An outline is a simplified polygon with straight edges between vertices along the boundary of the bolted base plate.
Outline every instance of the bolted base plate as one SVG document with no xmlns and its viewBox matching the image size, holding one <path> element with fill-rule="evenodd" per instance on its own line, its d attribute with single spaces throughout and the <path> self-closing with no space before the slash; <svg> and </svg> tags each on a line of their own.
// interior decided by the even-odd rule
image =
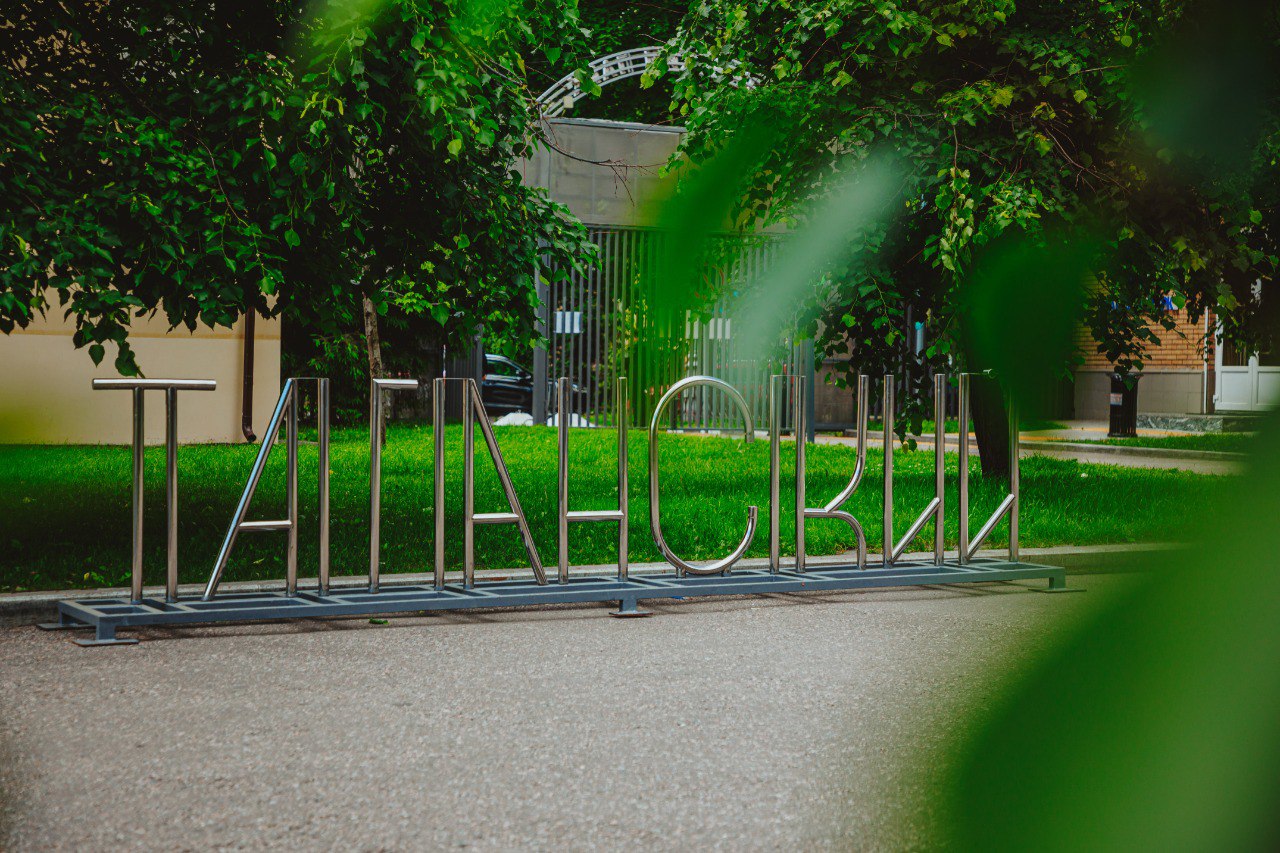
<svg viewBox="0 0 1280 853">
<path fill-rule="evenodd" d="M 79 646 L 88 647 L 128 645 L 138 644 L 140 640 L 133 638 L 120 638 L 103 639 L 91 638 L 93 639 L 74 639 L 73 642 Z"/>
<path fill-rule="evenodd" d="M 646 617 L 654 615 L 653 611 L 643 609 L 636 607 L 635 608 L 614 610 L 609 612 L 610 616 L 618 618 L 637 618 Z"/>
</svg>

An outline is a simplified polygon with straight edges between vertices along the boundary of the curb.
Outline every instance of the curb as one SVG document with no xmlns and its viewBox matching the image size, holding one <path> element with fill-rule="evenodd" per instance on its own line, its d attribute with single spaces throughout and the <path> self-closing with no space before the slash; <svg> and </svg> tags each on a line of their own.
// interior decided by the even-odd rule
<svg viewBox="0 0 1280 853">
<path fill-rule="evenodd" d="M 1132 544 L 1022 549 L 1021 556 L 1024 561 L 1062 567 L 1070 574 L 1103 574 L 1139 571 L 1146 558 L 1181 550 L 1182 546 L 1170 543 Z M 0 628 L 24 626 L 57 619 L 57 602 L 68 598 L 83 599 L 117 598 L 129 595 L 126 588 L 57 590 L 0 594 Z M 275 580 L 224 583 L 220 588 L 223 593 L 260 592 L 281 589 L 283 581 Z M 383 575 L 383 589 L 405 584 L 430 583 L 434 575 L 425 572 Z M 476 571 L 477 580 L 530 579 L 533 574 L 527 569 Z M 571 576 L 582 577 L 614 574 L 616 567 L 608 564 L 574 567 L 570 569 Z M 359 575 L 335 577 L 330 581 L 332 589 L 353 589 L 366 585 L 368 581 Z M 668 563 L 631 563 L 631 571 L 666 575 L 674 570 Z M 848 553 L 807 557 L 808 564 L 816 566 L 849 561 L 854 554 Z M 737 563 L 741 568 L 761 568 L 769 565 L 766 558 L 748 558 Z M 184 584 L 179 587 L 179 595 L 200 595 L 204 584 Z M 979 551 L 978 557 L 1004 557 L 1008 552 L 999 548 Z M 304 589 L 317 583 L 314 578 L 299 578 L 299 588 Z M 462 574 L 450 572 L 449 582 L 460 580 Z M 904 555 L 905 560 L 927 554 L 919 552 Z"/>
<path fill-rule="evenodd" d="M 1020 454 L 1043 452 L 1045 456 L 1057 452 L 1065 453 L 1083 453 L 1153 458 L 1188 462 L 1207 461 L 1242 462 L 1250 458 L 1248 453 L 1221 451 L 1207 451 L 1106 444 L 1099 442 L 1081 442 L 1053 439 L 1023 438 L 1019 444 Z M 930 437 L 913 436 L 921 450 L 931 450 L 934 444 Z M 958 437 L 948 434 L 944 447 L 949 450 L 958 449 Z M 868 449 L 878 449 L 882 447 L 882 440 L 868 437 Z"/>
<path fill-rule="evenodd" d="M 1020 449 L 1047 450 L 1051 453 L 1055 450 L 1090 453 L 1105 455 L 1120 455 L 1190 461 L 1225 461 L 1238 462 L 1248 460 L 1248 454 L 1235 452 L 1219 451 L 1202 451 L 1106 444 L 1091 442 L 1075 442 L 1052 440 L 1039 440 L 1031 442 L 1025 441 L 1020 442 Z"/>
</svg>

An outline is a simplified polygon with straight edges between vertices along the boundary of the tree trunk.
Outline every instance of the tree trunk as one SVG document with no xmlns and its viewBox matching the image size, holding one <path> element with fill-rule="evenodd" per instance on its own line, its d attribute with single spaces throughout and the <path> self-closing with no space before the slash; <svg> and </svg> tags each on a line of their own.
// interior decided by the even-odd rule
<svg viewBox="0 0 1280 853">
<path fill-rule="evenodd" d="M 1000 386 L 997 382 L 975 376 L 971 382 L 971 415 L 976 436 L 983 477 L 1008 477 L 1010 472 L 1008 416 Z"/>
<path fill-rule="evenodd" d="M 363 322 L 370 377 L 370 393 L 372 396 L 372 379 L 383 377 L 384 371 L 377 311 L 371 299 L 366 296 L 363 300 Z M 385 441 L 385 427 L 389 407 L 384 399 L 382 415 L 383 431 L 381 438 Z"/>
</svg>

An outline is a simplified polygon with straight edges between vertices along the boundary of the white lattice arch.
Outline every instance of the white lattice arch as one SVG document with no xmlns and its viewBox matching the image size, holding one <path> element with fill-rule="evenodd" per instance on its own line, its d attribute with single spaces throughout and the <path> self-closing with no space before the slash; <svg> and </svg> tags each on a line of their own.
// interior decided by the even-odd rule
<svg viewBox="0 0 1280 853">
<path fill-rule="evenodd" d="M 663 48 L 650 46 L 625 50 L 594 59 L 589 64 L 592 79 L 597 85 L 602 86 L 621 80 L 641 75 L 658 56 Z M 569 74 L 560 79 L 537 98 L 536 102 L 541 117 L 554 118 L 562 115 L 587 94 L 581 87 L 575 74 Z M 673 54 L 668 57 L 668 69 L 678 72 L 684 69 L 683 60 L 679 54 Z"/>
</svg>

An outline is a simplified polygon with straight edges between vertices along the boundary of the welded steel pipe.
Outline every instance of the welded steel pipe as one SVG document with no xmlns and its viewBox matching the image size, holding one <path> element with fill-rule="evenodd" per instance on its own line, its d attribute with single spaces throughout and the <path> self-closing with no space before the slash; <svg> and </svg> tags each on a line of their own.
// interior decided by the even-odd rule
<svg viewBox="0 0 1280 853">
<path fill-rule="evenodd" d="M 970 563 L 997 524 L 1007 515 L 1009 519 L 1009 552 L 1011 561 L 1019 560 L 1018 523 L 1020 481 L 1019 470 L 1019 416 L 1015 399 L 1007 398 L 1010 478 L 1009 492 L 975 535 L 969 536 L 969 484 L 968 465 L 969 445 L 967 430 L 971 396 L 970 376 L 961 373 L 959 401 L 961 435 L 960 450 L 959 488 L 960 492 L 959 523 L 960 529 L 958 563 Z"/>
<path fill-rule="evenodd" d="M 446 379 L 437 377 L 433 380 L 432 399 L 432 413 L 434 452 L 433 466 L 434 482 L 434 574 L 433 579 L 435 589 L 440 590 L 444 588 L 445 566 L 445 432 Z"/>
<path fill-rule="evenodd" d="M 569 382 L 568 377 L 560 377 L 556 383 L 556 409 L 558 446 L 557 461 L 558 529 L 558 582 L 562 584 L 568 583 L 569 578 L 568 563 L 568 480 L 569 448 L 568 440 L 569 420 L 569 408 L 568 404 Z"/>
<path fill-rule="evenodd" d="M 167 553 L 165 599 L 168 603 L 177 601 L 178 581 L 178 483 L 177 474 L 178 416 L 177 399 L 178 389 L 170 387 L 165 390 L 166 416 L 166 547 Z M 143 390 L 139 389 L 133 393 L 141 394 Z"/>
<path fill-rule="evenodd" d="M 739 392 L 732 386 L 720 379 L 708 376 L 690 376 L 682 379 L 673 384 L 660 399 L 651 417 L 649 429 L 649 473 L 650 527 L 655 543 L 666 560 L 676 567 L 678 577 L 686 574 L 711 575 L 726 572 L 743 556 L 754 537 L 758 518 L 758 506 L 748 505 L 748 521 L 743 538 L 728 556 L 701 567 L 690 564 L 675 554 L 667 543 L 661 529 L 660 512 L 660 492 L 658 454 L 658 425 L 668 404 L 686 389 L 701 386 L 715 387 L 725 392 L 742 414 L 744 426 L 744 440 L 750 442 L 754 436 L 754 428 L 750 410 Z"/>
<path fill-rule="evenodd" d="M 384 419 L 384 391 L 416 389 L 419 384 L 417 380 L 402 379 L 373 378 L 370 384 L 370 550 L 368 590 L 371 594 L 379 592 L 380 576 L 381 514 L 381 486 Z"/>
<path fill-rule="evenodd" d="M 867 551 L 866 536 L 860 521 L 842 507 L 852 496 L 859 485 L 866 469 L 867 433 L 869 390 L 869 376 L 859 375 L 857 386 L 856 437 L 856 449 L 855 468 L 848 483 L 834 498 L 821 508 L 805 507 L 803 519 L 830 519 L 840 521 L 848 525 L 855 535 L 857 546 L 857 565 L 859 569 L 866 569 Z M 805 542 L 802 538 L 797 541 L 795 564 L 798 572 L 804 571 L 806 560 Z M 798 469 L 797 476 L 804 476 L 804 472 Z"/>
<path fill-rule="evenodd" d="M 246 517 L 250 503 L 262 476 L 268 458 L 274 443 L 278 437 L 288 409 L 294 402 L 295 379 L 291 378 L 286 380 L 257 454 L 244 490 L 233 513 L 232 519 L 219 551 L 202 597 L 206 601 L 211 600 L 215 594 L 239 533 L 242 529 L 246 529 Z"/>
<path fill-rule="evenodd" d="M 947 389 L 946 374 L 937 372 L 934 376 L 934 410 L 935 432 L 934 438 L 935 462 L 935 487 L 938 504 L 934 517 L 935 525 L 935 538 L 934 547 L 935 565 L 942 566 L 945 560 L 945 477 L 946 397 Z"/>
<path fill-rule="evenodd" d="M 286 426 L 286 513 L 289 524 L 287 529 L 286 562 L 286 596 L 293 596 L 297 594 L 298 522 L 298 460 L 299 438 L 299 393 L 297 384 L 294 384 L 291 394 L 292 399 L 289 405 Z"/>
<path fill-rule="evenodd" d="M 883 465 L 882 562 L 885 568 L 891 567 L 894 561 L 893 498 L 893 485 L 895 398 L 896 389 L 894 376 L 886 373 L 883 378 L 883 415 L 882 419 Z"/>
<path fill-rule="evenodd" d="M 130 378 L 97 378 L 92 380 L 92 390 L 166 390 L 172 388 L 180 391 L 189 390 L 212 391 L 216 390 L 216 381 L 201 379 L 152 379 L 137 377 Z"/>
<path fill-rule="evenodd" d="M 624 580 L 628 575 L 627 497 L 628 481 L 626 461 L 627 457 L 627 419 L 625 409 L 626 377 L 617 378 L 616 401 L 616 421 L 618 433 L 618 509 L 573 511 L 569 509 L 569 421 L 572 414 L 570 400 L 570 379 L 561 376 L 556 382 L 556 402 L 558 450 L 557 461 L 558 525 L 558 580 L 562 585 L 569 582 L 569 563 L 568 530 L 571 522 L 617 522 L 620 526 L 618 542 L 618 577 Z"/>
<path fill-rule="evenodd" d="M 380 388 L 375 378 L 370 384 L 369 400 L 370 412 L 369 418 L 370 428 L 370 538 L 368 588 L 370 592 L 378 592 L 380 575 L 381 505 L 381 469 L 383 418 L 383 402 Z"/>
<path fill-rule="evenodd" d="M 780 573 L 780 446 L 782 409 L 786 377 L 782 375 L 771 375 L 769 381 L 768 397 L 769 417 L 769 480 L 770 484 L 769 513 L 769 568 L 771 573 Z"/>
<path fill-rule="evenodd" d="M 1009 510 L 1009 560 L 1016 562 L 1020 560 L 1019 529 L 1020 491 L 1020 412 L 1016 401 L 1011 394 L 1008 401 L 1009 461 L 1010 479 L 1010 496 L 1012 500 Z"/>
<path fill-rule="evenodd" d="M 136 386 L 119 386 L 133 388 L 133 420 L 132 453 L 133 481 L 132 506 L 131 602 L 137 603 L 143 599 L 144 505 L 145 490 L 144 483 L 145 422 L 144 388 Z M 94 388 L 105 387 L 97 384 L 108 380 L 96 380 Z"/>
<path fill-rule="evenodd" d="M 628 441 L 629 416 L 628 409 L 628 377 L 617 378 L 616 397 L 618 472 L 619 551 L 618 576 L 619 580 L 626 580 L 629 572 L 629 487 Z"/>
<path fill-rule="evenodd" d="M 901 538 L 895 540 L 893 532 L 893 445 L 897 435 L 894 426 L 894 401 L 895 391 L 893 377 L 885 375 L 884 451 L 885 455 L 885 490 L 883 562 L 886 568 L 892 566 L 905 552 L 931 519 L 935 524 L 934 563 L 942 566 L 944 555 L 945 449 L 945 374 L 934 374 L 935 453 L 935 495 L 908 528 Z"/>
<path fill-rule="evenodd" d="M 318 485 L 317 489 L 319 530 L 318 585 L 321 594 L 328 594 L 330 582 L 330 409 L 330 379 L 318 378 L 317 386 Z"/>
<path fill-rule="evenodd" d="M 796 550 L 795 571 L 802 574 L 805 570 L 806 539 L 805 535 L 806 489 L 806 456 L 807 434 L 806 414 L 807 410 L 805 377 L 797 375 L 793 377 L 793 424 L 795 441 L 794 520 Z"/>
<path fill-rule="evenodd" d="M 958 377 L 958 426 L 959 436 L 958 457 L 958 563 L 963 564 L 968 563 L 969 543 L 969 477 L 970 381 L 970 373 L 960 373 Z"/>
<path fill-rule="evenodd" d="M 463 387 L 462 423 L 464 455 L 464 559 L 463 563 L 464 579 L 464 588 L 473 588 L 475 567 L 474 548 L 475 507 L 474 500 L 475 460 L 474 425 L 473 405 L 468 385 Z"/>
<path fill-rule="evenodd" d="M 178 569 L 177 555 L 178 551 L 177 446 L 177 392 L 183 390 L 216 390 L 216 381 L 193 379 L 149 379 L 135 378 L 103 378 L 91 380 L 92 390 L 132 390 L 132 459 L 131 564 L 130 593 L 132 604 L 143 600 L 144 541 L 145 390 L 164 390 L 166 394 L 165 440 L 166 454 L 166 571 L 165 596 L 168 601 L 176 600 Z"/>
<path fill-rule="evenodd" d="M 464 404 L 465 460 L 465 502 L 466 520 L 464 528 L 464 582 L 468 587 L 474 584 L 474 525 L 478 523 L 512 523 L 516 525 L 538 584 L 547 584 L 547 578 L 528 523 L 484 407 L 478 384 L 474 379 L 465 379 L 467 400 Z M 510 513 L 475 514 L 474 509 L 474 439 L 473 416 L 478 422 L 503 490 L 511 509 Z"/>
</svg>

